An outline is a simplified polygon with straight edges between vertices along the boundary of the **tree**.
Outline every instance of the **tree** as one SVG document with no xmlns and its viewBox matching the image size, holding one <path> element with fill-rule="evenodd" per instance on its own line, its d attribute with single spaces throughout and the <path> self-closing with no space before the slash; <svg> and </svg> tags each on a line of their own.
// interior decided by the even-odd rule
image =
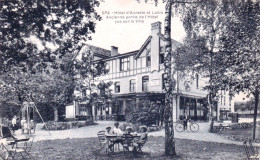
<svg viewBox="0 0 260 160">
<path fill-rule="evenodd" d="M 174 59 L 172 54 L 171 31 L 171 17 L 174 13 L 177 14 L 178 12 L 185 13 L 185 12 L 187 5 L 192 5 L 197 3 L 201 3 L 202 0 L 162 0 L 162 2 L 166 4 L 165 7 L 165 15 L 164 28 L 165 34 L 164 32 L 165 44 L 165 55 L 164 53 L 165 59 L 164 63 L 165 73 L 165 88 L 166 92 L 165 99 L 165 110 L 164 114 L 165 132 L 165 154 L 168 156 L 174 156 L 176 155 L 175 146 L 174 134 L 173 119 L 173 104 L 172 102 L 173 96 L 172 94 L 175 88 L 176 84 L 176 82 L 174 78 L 174 74 L 175 74 L 177 70 L 176 71 L 175 59 Z M 158 0 L 152 0 L 156 3 L 154 4 L 157 5 L 158 4 Z M 145 0 L 146 3 L 149 0 Z M 174 11 L 172 10 L 174 7 Z"/>
<path fill-rule="evenodd" d="M 87 46 L 82 46 L 82 47 L 78 54 L 78 59 L 74 59 L 74 68 L 75 66 L 74 74 L 78 77 L 76 81 L 76 86 L 78 86 L 78 92 L 79 90 L 82 94 L 83 92 L 83 97 L 79 95 L 76 99 L 83 102 L 89 101 L 87 102 L 90 104 L 90 108 L 91 118 L 93 120 L 92 110 L 92 106 L 98 106 L 98 104 L 102 103 L 103 105 L 112 101 L 112 96 L 111 91 L 109 88 L 112 84 L 112 82 L 104 82 L 102 81 L 98 83 L 99 84 L 94 83 L 94 79 L 102 74 L 104 74 L 108 72 L 105 62 L 101 61 L 94 61 L 94 51 L 93 51 Z"/>
<path fill-rule="evenodd" d="M 210 125 L 209 132 L 212 132 L 214 121 L 213 116 L 213 112 L 215 108 L 214 101 L 217 97 L 220 90 L 228 89 L 228 86 L 223 84 L 221 80 L 226 70 L 227 65 L 225 64 L 226 60 L 225 59 L 226 57 L 225 53 L 220 50 L 222 44 L 221 39 L 224 35 L 225 28 L 229 23 L 228 18 L 225 16 L 230 13 L 231 3 L 228 1 L 210 0 L 203 3 L 199 3 L 194 7 L 190 7 L 187 11 L 183 17 L 183 22 L 185 29 L 187 33 L 187 37 L 185 41 L 183 46 L 175 51 L 179 54 L 176 58 L 178 59 L 177 65 L 179 70 L 185 70 L 192 71 L 198 73 L 209 80 L 209 83 L 203 88 L 209 91 L 208 98 L 208 104 L 210 111 L 211 122 Z"/>
<path fill-rule="evenodd" d="M 253 95 L 255 99 L 254 116 L 253 139 L 255 139 L 256 125 L 257 111 L 259 103 L 259 92 L 260 86 L 259 82 L 260 78 L 260 56 L 259 54 L 260 50 L 259 46 L 260 40 L 260 5 L 259 1 L 246 0 L 244 1 L 240 1 L 236 3 L 233 3 L 234 8 L 231 15 L 229 17 L 230 25 L 226 26 L 226 30 L 225 35 L 222 40 L 222 51 L 228 55 L 227 57 L 226 64 L 228 64 L 227 70 L 223 76 L 223 81 L 230 86 L 230 90 L 234 93 L 244 92 L 249 95 Z"/>
<path fill-rule="evenodd" d="M 53 67 L 58 67 L 54 61 L 57 58 L 61 58 L 66 53 L 74 53 L 80 43 L 84 42 L 91 38 L 89 34 L 94 33 L 95 25 L 95 20 L 100 20 L 101 17 L 95 12 L 94 7 L 100 4 L 95 0 L 85 1 L 81 0 L 69 1 L 71 0 L 54 1 L 34 0 L 32 1 L 0 1 L 1 28 L 0 31 L 1 38 L 0 67 L 2 72 L 6 71 L 14 65 L 31 69 L 33 66 L 44 67 L 44 62 L 53 62 Z"/>
<path fill-rule="evenodd" d="M 58 120 L 57 108 L 63 103 L 67 102 L 67 94 L 71 94 L 71 81 L 73 81 L 73 76 L 70 71 L 71 65 L 71 59 L 64 62 L 62 57 L 71 56 L 80 48 L 81 44 L 91 38 L 90 34 L 94 32 L 96 20 L 102 19 L 96 12 L 94 8 L 98 6 L 99 2 L 95 0 L 85 1 L 81 0 L 69 1 L 71 0 L 54 1 L 34 0 L 32 1 L 0 1 L 0 18 L 1 22 L 0 35 L 0 73 L 13 78 L 15 81 L 4 82 L 4 89 L 8 90 L 13 88 L 12 93 L 16 94 L 19 100 L 22 102 L 28 93 L 38 93 L 34 95 L 41 95 L 46 98 L 39 98 L 43 100 L 48 97 L 55 107 L 55 120 Z M 43 89 L 42 92 L 36 89 L 37 87 Z M 49 79 L 49 85 L 45 80 Z M 13 68 L 17 68 L 16 72 Z M 35 81 L 32 77 L 36 78 Z"/>
</svg>

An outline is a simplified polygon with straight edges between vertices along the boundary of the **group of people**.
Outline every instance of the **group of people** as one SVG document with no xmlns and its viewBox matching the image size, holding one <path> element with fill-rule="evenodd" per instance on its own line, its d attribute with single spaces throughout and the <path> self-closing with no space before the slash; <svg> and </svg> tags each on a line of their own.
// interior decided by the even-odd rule
<svg viewBox="0 0 260 160">
<path fill-rule="evenodd" d="M 120 123 L 116 122 L 113 129 L 110 127 L 106 127 L 106 130 L 105 135 L 107 136 L 111 135 L 115 135 L 120 136 L 114 140 L 112 144 L 110 141 L 110 145 L 109 143 L 108 147 L 112 152 L 112 149 L 115 144 L 119 144 L 119 143 L 123 145 L 123 137 L 128 135 L 132 135 L 132 133 L 133 129 L 130 127 L 126 127 L 126 131 L 124 132 L 119 128 L 119 124 Z M 146 126 L 141 126 L 140 129 L 141 132 L 138 134 L 140 138 L 137 138 L 139 139 L 133 141 L 132 146 L 133 146 L 133 150 L 134 154 L 137 152 L 141 145 L 142 145 L 147 142 L 148 136 L 148 130 Z"/>
</svg>

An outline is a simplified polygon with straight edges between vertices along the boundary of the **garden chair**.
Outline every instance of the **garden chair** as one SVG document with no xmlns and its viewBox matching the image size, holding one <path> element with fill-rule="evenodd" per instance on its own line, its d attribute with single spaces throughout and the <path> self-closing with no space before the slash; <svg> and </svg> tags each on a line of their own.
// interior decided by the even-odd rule
<svg viewBox="0 0 260 160">
<path fill-rule="evenodd" d="M 148 139 L 147 137 L 147 139 L 140 141 L 142 142 L 137 143 L 138 145 L 137 151 L 138 153 L 142 153 L 142 149 L 144 145 L 145 145 Z"/>
<path fill-rule="evenodd" d="M 259 159 L 260 157 L 260 156 L 256 149 L 252 144 L 252 140 L 250 138 L 249 140 L 245 140 L 243 143 L 244 147 L 247 157 L 248 160 L 251 159 Z"/>
<path fill-rule="evenodd" d="M 105 131 L 99 131 L 97 134 L 99 141 L 101 149 L 100 151 L 104 149 L 105 149 L 105 153 L 108 153 L 107 140 L 106 141 Z"/>
<path fill-rule="evenodd" d="M 19 142 L 19 140 L 16 144 L 16 148 L 18 149 L 22 149 L 25 150 L 24 155 L 24 157 L 29 157 L 27 158 L 33 159 L 33 157 L 31 155 L 31 150 L 33 145 L 34 139 L 35 137 L 32 135 L 30 135 L 30 137 L 28 141 L 23 141 Z"/>
<path fill-rule="evenodd" d="M 9 157 L 14 160 L 20 158 L 18 157 L 22 157 L 22 159 L 25 159 L 24 153 L 27 152 L 23 149 L 21 149 L 14 147 L 15 143 L 16 142 L 13 142 L 10 144 L 9 145 L 6 139 L 4 140 L 2 140 L 1 147 L 0 146 L 1 150 L 1 157 L 5 160 L 7 160 Z"/>
<path fill-rule="evenodd" d="M 130 134 L 124 134 L 122 138 L 122 144 L 124 153 L 129 153 L 130 150 L 129 149 L 131 146 L 133 149 L 134 136 Z"/>
</svg>

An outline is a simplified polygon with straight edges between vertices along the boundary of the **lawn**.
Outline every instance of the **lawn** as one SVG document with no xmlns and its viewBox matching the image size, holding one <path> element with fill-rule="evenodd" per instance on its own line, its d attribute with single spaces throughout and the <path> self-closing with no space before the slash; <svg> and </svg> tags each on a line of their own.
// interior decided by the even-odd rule
<svg viewBox="0 0 260 160">
<path fill-rule="evenodd" d="M 133 157 L 133 155 L 125 156 L 122 152 L 111 155 L 107 155 L 103 153 L 99 153 L 99 143 L 97 138 L 68 139 L 60 140 L 51 140 L 35 142 L 33 150 L 32 149 L 34 159 L 52 160 L 61 159 L 71 160 L 82 159 L 146 159 L 173 159 L 170 157 L 164 157 L 164 137 L 157 137 L 149 136 L 149 139 L 144 148 L 144 153 L 139 157 Z M 178 156 L 174 159 L 227 159 L 232 160 L 243 159 L 246 157 L 243 146 L 236 145 L 230 144 L 223 144 L 219 143 L 198 141 L 192 140 L 180 139 L 176 139 L 176 151 Z"/>
<path fill-rule="evenodd" d="M 252 138 L 253 132 L 253 127 L 249 128 L 245 128 L 230 130 L 225 130 L 218 132 L 218 134 L 229 138 L 229 139 L 237 141 L 241 141 L 241 143 L 244 139 L 245 140 L 249 138 Z M 257 123 L 256 132 L 256 140 L 254 140 L 258 143 L 260 143 L 260 123 Z"/>
</svg>

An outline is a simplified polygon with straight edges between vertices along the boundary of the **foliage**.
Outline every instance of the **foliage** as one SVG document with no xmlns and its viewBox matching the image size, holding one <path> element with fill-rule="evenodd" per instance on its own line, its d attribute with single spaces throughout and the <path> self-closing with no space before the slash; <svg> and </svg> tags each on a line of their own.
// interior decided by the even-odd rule
<svg viewBox="0 0 260 160">
<path fill-rule="evenodd" d="M 237 92 L 246 91 L 255 95 L 259 95 L 259 48 L 257 44 L 259 44 L 259 3 L 250 0 L 242 1 L 224 1 L 210 0 L 200 4 L 195 8 L 190 8 L 183 20 L 188 37 L 183 48 L 179 49 L 179 56 L 185 56 L 179 59 L 187 59 L 178 64 L 180 66 L 184 64 L 197 72 L 201 72 L 209 78 L 209 83 L 206 87 L 209 91 L 209 105 L 212 105 L 212 99 L 216 96 L 218 91 L 222 89 L 229 89 L 231 95 Z"/>
<path fill-rule="evenodd" d="M 90 34 L 94 32 L 96 20 L 102 19 L 96 12 L 94 8 L 100 4 L 95 0 L 85 1 L 79 0 L 71 1 L 69 0 L 55 1 L 33 0 L 31 1 L 0 1 L 0 17 L 1 21 L 0 36 L 0 57 L 1 89 L 2 93 L 0 97 L 1 99 L 1 113 L 6 113 L 11 105 L 18 108 L 28 95 L 32 95 L 35 102 L 39 104 L 46 103 L 54 107 L 55 110 L 63 106 L 67 103 L 71 102 L 72 93 L 74 85 L 72 72 L 73 66 L 71 62 L 72 56 L 79 50 L 81 45 L 91 38 Z"/>
<path fill-rule="evenodd" d="M 126 112 L 128 112 L 128 117 L 127 121 L 133 123 L 133 124 L 137 124 L 149 126 L 158 124 L 158 123 L 160 120 L 161 106 L 147 100 L 140 100 L 138 104 L 134 105 L 130 105 L 129 108 L 128 106 Z"/>
<path fill-rule="evenodd" d="M 254 107 L 255 101 L 252 97 L 249 101 L 243 102 L 236 102 L 234 106 L 235 110 L 236 111 L 240 111 L 238 110 L 243 111 L 250 111 L 254 110 Z M 258 109 L 260 109 L 259 107 L 258 105 Z"/>
<path fill-rule="evenodd" d="M 109 71 L 106 69 L 106 65 L 105 62 L 101 61 L 94 61 L 94 56 L 95 53 L 86 45 L 82 46 L 82 47 L 74 61 L 74 69 L 75 67 L 74 73 L 77 77 L 75 81 L 76 89 L 77 87 L 77 92 L 82 94 L 74 95 L 76 100 L 80 102 L 88 102 L 88 103 L 90 107 L 90 113 L 92 113 L 92 106 L 107 105 L 111 102 L 112 102 L 113 97 L 112 99 L 111 89 L 108 89 L 112 86 L 112 82 L 106 82 L 102 81 L 95 83 L 94 79 L 103 74 L 105 74 Z"/>
<path fill-rule="evenodd" d="M 1 71 L 6 71 L 15 65 L 31 69 L 37 66 L 41 68 L 45 68 L 45 62 L 55 62 L 55 59 L 60 57 L 67 53 L 73 53 L 77 49 L 77 45 L 90 38 L 89 34 L 94 32 L 95 25 L 94 20 L 100 20 L 100 16 L 95 12 L 94 7 L 100 5 L 96 0 L 87 1 L 70 1 L 66 0 L 58 1 L 52 1 L 34 0 L 32 1 L 1 1 L 1 7 L 0 12 L 2 24 L 1 27 L 1 50 Z M 57 64 L 53 63 L 52 66 L 58 68 Z"/>
<path fill-rule="evenodd" d="M 232 10 L 232 15 L 229 16 L 229 21 L 231 22 L 226 28 L 225 36 L 222 39 L 222 52 L 225 52 L 227 54 L 227 58 L 226 62 L 228 66 L 225 74 L 224 81 L 232 88 L 230 88 L 234 93 L 239 92 L 243 92 L 255 95 L 255 91 L 260 89 L 259 81 L 260 77 L 260 68 L 259 70 L 260 62 L 260 56 L 259 54 L 260 50 L 259 46 L 260 40 L 260 16 L 260 3 L 249 0 L 245 1 L 242 1 L 236 5 L 236 9 Z"/>
</svg>

